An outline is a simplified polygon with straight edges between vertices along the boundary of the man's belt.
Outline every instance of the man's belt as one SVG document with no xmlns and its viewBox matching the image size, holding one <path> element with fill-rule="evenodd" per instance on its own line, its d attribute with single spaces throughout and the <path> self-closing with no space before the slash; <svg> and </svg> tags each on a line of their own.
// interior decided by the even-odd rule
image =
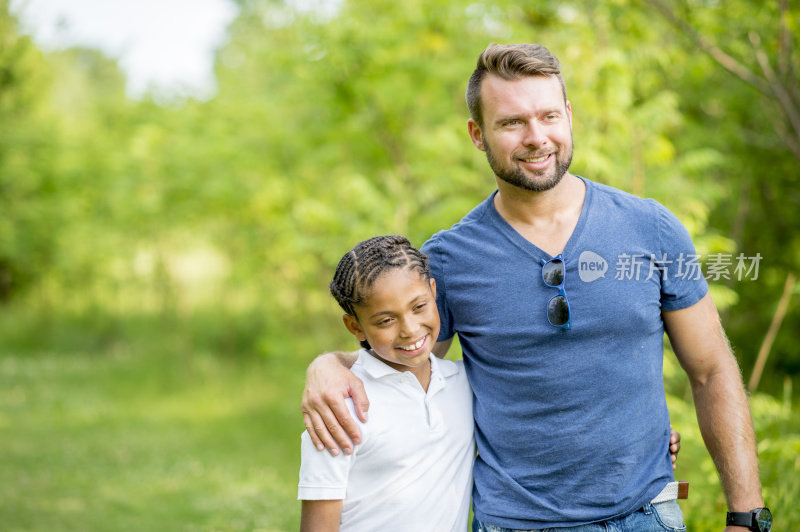
<svg viewBox="0 0 800 532">
<path fill-rule="evenodd" d="M 664 488 L 650 503 L 653 504 L 670 501 L 678 499 L 688 499 L 689 482 L 684 481 L 669 482 Z"/>
</svg>

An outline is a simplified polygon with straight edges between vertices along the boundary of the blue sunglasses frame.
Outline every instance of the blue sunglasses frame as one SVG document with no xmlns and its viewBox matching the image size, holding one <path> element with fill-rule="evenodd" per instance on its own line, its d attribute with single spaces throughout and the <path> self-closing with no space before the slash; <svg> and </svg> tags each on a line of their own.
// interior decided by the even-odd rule
<svg viewBox="0 0 800 532">
<path fill-rule="evenodd" d="M 557 255 L 549 260 L 541 259 L 542 271 L 541 270 L 542 279 L 546 286 L 558 289 L 558 293 L 549 300 L 546 307 L 546 316 L 549 324 L 554 327 L 564 329 L 571 329 L 571 310 L 565 290 L 566 266 L 562 253 Z M 557 307 L 561 304 L 559 298 L 563 298 L 563 304 L 566 309 L 566 320 L 562 323 L 555 323 L 550 316 L 556 317 L 562 315 L 564 310 Z M 555 285 L 556 275 L 551 272 L 555 272 L 559 270 L 547 269 L 550 264 L 560 264 L 560 282 Z M 557 322 L 562 320 L 556 319 Z"/>
</svg>

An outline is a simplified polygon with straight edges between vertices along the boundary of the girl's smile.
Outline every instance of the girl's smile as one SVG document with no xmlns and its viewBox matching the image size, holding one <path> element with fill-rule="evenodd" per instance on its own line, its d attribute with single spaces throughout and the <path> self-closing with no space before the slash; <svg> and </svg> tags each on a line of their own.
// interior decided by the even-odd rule
<svg viewBox="0 0 800 532">
<path fill-rule="evenodd" d="M 416 342 L 403 346 L 399 346 L 399 350 L 400 349 L 410 354 L 419 350 L 426 344 L 429 337 L 429 335 L 427 335 Z"/>
</svg>

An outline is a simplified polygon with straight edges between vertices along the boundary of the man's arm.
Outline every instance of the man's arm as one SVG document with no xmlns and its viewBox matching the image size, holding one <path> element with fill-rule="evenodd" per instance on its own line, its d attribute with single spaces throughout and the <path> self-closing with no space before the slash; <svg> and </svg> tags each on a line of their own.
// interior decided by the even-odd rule
<svg viewBox="0 0 800 532">
<path fill-rule="evenodd" d="M 313 443 L 318 450 L 328 449 L 332 455 L 339 455 L 340 448 L 346 454 L 351 454 L 355 445 L 360 443 L 360 432 L 356 423 L 346 405 L 345 398 L 351 397 L 360 420 L 366 423 L 369 404 L 362 382 L 349 370 L 358 358 L 357 352 L 336 352 L 319 355 L 308 368 L 302 403 L 302 409 L 305 426 Z M 437 342 L 432 350 L 436 356 L 444 357 L 452 342 L 452 339 L 442 342 Z"/>
<path fill-rule="evenodd" d="M 453 339 L 451 336 L 451 338 L 443 341 L 436 342 L 433 347 L 432 351 L 434 355 L 440 358 L 445 358 L 446 355 L 452 343 Z"/>
<path fill-rule="evenodd" d="M 343 504 L 343 500 L 303 500 L 301 507 L 301 517 L 300 532 L 338 532 L 340 528 L 341 515 Z"/>
<path fill-rule="evenodd" d="M 699 425 L 703 439 L 719 473 L 730 511 L 746 512 L 763 506 L 758 469 L 754 431 L 748 403 L 739 369 L 721 325 L 718 313 L 711 297 L 708 293 L 704 298 L 691 307 L 675 311 L 663 311 L 663 320 L 673 348 L 682 366 L 689 376 Z M 729 530 L 745 530 L 739 527 L 729 527 Z"/>
</svg>

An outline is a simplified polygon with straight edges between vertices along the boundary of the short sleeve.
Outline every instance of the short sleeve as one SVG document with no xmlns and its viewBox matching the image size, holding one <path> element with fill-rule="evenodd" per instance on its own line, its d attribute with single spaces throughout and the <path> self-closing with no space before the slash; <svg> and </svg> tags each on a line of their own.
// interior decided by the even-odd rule
<svg viewBox="0 0 800 532">
<path fill-rule="evenodd" d="M 344 500 L 346 495 L 348 477 L 355 460 L 359 446 L 355 446 L 357 451 L 350 455 L 343 453 L 333 457 L 326 449 L 318 452 L 306 430 L 301 434 L 301 463 L 299 475 L 298 494 L 298 500 Z M 355 416 L 352 400 L 348 399 L 347 402 L 353 416 Z"/>
<path fill-rule="evenodd" d="M 708 284 L 701 270 L 698 256 L 691 238 L 685 227 L 676 216 L 658 202 L 653 201 L 658 213 L 659 227 L 659 247 L 662 254 L 655 259 L 661 263 L 662 273 L 661 296 L 661 305 L 663 310 L 678 310 L 692 306 L 705 296 L 708 291 Z"/>
<path fill-rule="evenodd" d="M 444 341 L 453 337 L 455 333 L 453 329 L 453 315 L 447 303 L 447 290 L 444 266 L 444 256 L 435 234 L 432 238 L 423 244 L 421 251 L 428 256 L 431 274 L 435 281 L 437 294 L 436 298 L 440 319 L 440 330 L 437 341 Z"/>
</svg>

